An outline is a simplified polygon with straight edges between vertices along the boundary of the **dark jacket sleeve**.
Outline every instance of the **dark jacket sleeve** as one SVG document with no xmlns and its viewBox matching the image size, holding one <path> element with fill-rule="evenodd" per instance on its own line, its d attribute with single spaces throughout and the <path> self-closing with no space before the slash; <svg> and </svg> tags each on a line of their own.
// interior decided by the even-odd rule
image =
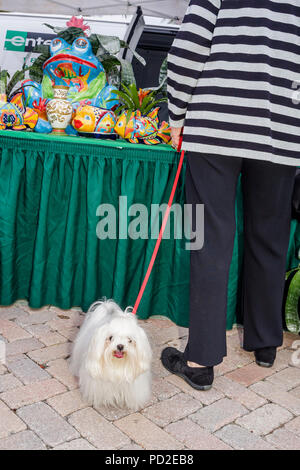
<svg viewBox="0 0 300 470">
<path fill-rule="evenodd" d="M 182 127 L 184 123 L 187 107 L 205 63 L 209 57 L 213 34 L 219 11 L 221 4 L 221 0 L 191 0 L 182 24 L 174 41 L 168 56 L 168 77 L 167 82 L 168 95 L 169 119 L 171 127 Z"/>
</svg>

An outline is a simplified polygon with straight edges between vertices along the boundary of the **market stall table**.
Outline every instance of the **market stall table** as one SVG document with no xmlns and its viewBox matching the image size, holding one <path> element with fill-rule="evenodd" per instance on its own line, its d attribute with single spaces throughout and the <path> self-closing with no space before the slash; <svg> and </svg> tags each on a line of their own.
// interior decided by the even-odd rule
<svg viewBox="0 0 300 470">
<path fill-rule="evenodd" d="M 93 301 L 102 297 L 113 298 L 124 307 L 134 304 L 155 244 L 155 239 L 132 239 L 126 236 L 128 225 L 132 218 L 128 217 L 127 223 L 121 220 L 119 234 L 119 198 L 126 195 L 128 208 L 133 204 L 144 204 L 149 210 L 149 223 L 150 227 L 151 204 L 161 204 L 167 202 L 175 175 L 179 156 L 173 149 L 166 145 L 151 146 L 130 144 L 122 140 L 113 141 L 37 134 L 30 132 L 0 131 L 0 305 L 9 305 L 18 299 L 27 299 L 31 307 L 36 308 L 51 304 L 64 309 L 79 306 L 86 310 Z M 179 325 L 188 326 L 189 252 L 185 250 L 186 240 L 170 238 L 162 241 L 156 262 L 138 312 L 141 318 L 147 318 L 151 315 L 165 315 Z M 237 230 L 230 276 L 229 286 L 227 327 L 230 328 L 235 320 L 239 273 L 242 256 L 242 209 L 241 192 L 239 187 L 237 201 Z M 113 204 L 116 216 L 116 239 L 98 239 L 97 226 L 101 219 L 99 209 L 100 204 Z M 293 220 L 287 267 L 297 266 L 296 250 L 300 244 L 300 235 L 297 222 Z M 175 202 L 184 206 L 184 174 L 183 170 Z"/>
</svg>

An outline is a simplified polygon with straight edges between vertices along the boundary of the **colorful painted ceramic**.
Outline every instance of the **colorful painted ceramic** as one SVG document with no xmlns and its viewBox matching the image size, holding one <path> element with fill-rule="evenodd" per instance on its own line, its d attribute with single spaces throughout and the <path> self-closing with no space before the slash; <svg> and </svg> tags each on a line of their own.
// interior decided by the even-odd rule
<svg viewBox="0 0 300 470">
<path fill-rule="evenodd" d="M 3 94 L 0 97 L 0 130 L 8 129 L 19 130 L 23 130 L 28 127 L 32 129 L 35 127 L 38 120 L 38 116 L 36 112 L 29 108 L 25 108 L 23 101 L 22 93 L 17 93 L 8 103 L 6 94 Z"/>
<path fill-rule="evenodd" d="M 116 124 L 116 118 L 113 112 L 105 109 L 87 105 L 85 106 L 79 107 L 72 121 L 72 125 L 78 132 L 83 133 L 92 134 L 90 133 L 105 134 L 110 134 L 114 133 L 114 128 Z"/>
<path fill-rule="evenodd" d="M 81 102 L 84 100 L 96 100 L 91 104 L 109 109 L 118 103 L 117 96 L 111 92 L 117 88 L 108 85 L 104 68 L 101 63 L 92 52 L 92 48 L 88 39 L 85 36 L 75 39 L 72 46 L 59 37 L 52 40 L 50 47 L 51 57 L 45 61 L 43 67 L 45 75 L 43 81 L 43 93 L 45 98 L 49 92 L 49 86 L 60 85 L 69 87 L 68 98 L 72 103 Z M 107 101 L 114 98 L 114 102 Z"/>
<path fill-rule="evenodd" d="M 73 110 L 72 105 L 67 98 L 68 90 L 67 86 L 56 85 L 54 88 L 54 98 L 47 103 L 46 108 L 47 116 L 53 130 L 52 131 L 53 134 L 59 134 L 66 135 L 65 128 L 70 124 L 72 117 Z"/>
<path fill-rule="evenodd" d="M 121 137 L 128 140 L 133 143 L 139 143 L 141 142 L 150 145 L 158 144 L 163 142 L 167 143 L 171 143 L 170 127 L 164 120 L 159 127 L 159 122 L 157 114 L 160 108 L 155 108 L 146 116 L 142 116 L 140 111 L 138 110 L 132 113 L 128 120 L 128 111 L 124 112 L 119 118 L 115 127 L 115 132 Z"/>
<path fill-rule="evenodd" d="M 61 38 L 57 37 L 52 41 L 50 46 L 51 56 L 44 64 L 44 77 L 42 83 L 40 84 L 31 80 L 26 80 L 22 83 L 24 96 L 26 104 L 37 111 L 39 115 L 38 123 L 35 128 L 36 132 L 49 133 L 53 129 L 47 119 L 46 108 L 48 104 L 49 100 L 53 99 L 53 93 L 54 87 L 59 86 L 68 87 L 67 98 L 72 104 L 74 114 L 82 105 L 89 105 L 110 110 L 120 103 L 117 97 L 113 91 L 117 89 L 107 84 L 105 71 L 101 63 L 92 52 L 91 44 L 86 37 L 77 38 L 71 45 Z M 76 133 L 76 129 L 68 125 L 67 133 Z"/>
</svg>

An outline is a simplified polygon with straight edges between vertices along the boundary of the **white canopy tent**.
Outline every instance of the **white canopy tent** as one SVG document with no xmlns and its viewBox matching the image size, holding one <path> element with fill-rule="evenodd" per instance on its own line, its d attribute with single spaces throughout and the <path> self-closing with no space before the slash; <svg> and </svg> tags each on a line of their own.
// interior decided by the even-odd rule
<svg viewBox="0 0 300 470">
<path fill-rule="evenodd" d="M 13 12 L 42 14 L 71 15 L 81 15 L 85 16 L 96 15 L 130 15 L 135 13 L 138 6 L 141 6 L 144 15 L 173 19 L 182 19 L 188 6 L 189 0 L 108 0 L 17 0 L 0 0 L 0 10 L 4 11 Z"/>
</svg>

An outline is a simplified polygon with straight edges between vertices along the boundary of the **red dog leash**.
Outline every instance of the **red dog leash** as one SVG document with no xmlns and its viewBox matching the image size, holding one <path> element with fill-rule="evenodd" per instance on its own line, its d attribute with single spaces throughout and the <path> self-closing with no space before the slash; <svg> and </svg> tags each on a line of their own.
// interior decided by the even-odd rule
<svg viewBox="0 0 300 470">
<path fill-rule="evenodd" d="M 183 164 L 184 156 L 185 153 L 182 149 L 177 171 L 170 196 L 165 214 L 163 219 L 162 224 L 158 238 L 150 261 L 148 268 L 133 309 L 132 313 L 136 314 L 150 276 L 160 245 L 165 229 L 168 219 L 173 201 Z M 179 143 L 178 150 L 180 152 L 183 137 L 181 135 Z"/>
</svg>

